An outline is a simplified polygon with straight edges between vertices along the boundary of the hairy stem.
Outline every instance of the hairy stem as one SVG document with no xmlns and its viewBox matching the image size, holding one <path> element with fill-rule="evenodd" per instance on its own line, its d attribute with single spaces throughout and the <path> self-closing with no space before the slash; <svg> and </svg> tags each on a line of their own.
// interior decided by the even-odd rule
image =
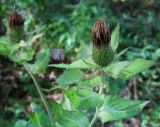
<svg viewBox="0 0 160 127">
<path fill-rule="evenodd" d="M 101 70 L 101 83 L 99 89 L 99 95 L 102 95 L 103 93 L 103 89 L 105 82 L 105 74 L 103 70 L 101 68 L 100 72 Z M 88 127 L 92 127 L 96 120 L 97 120 L 98 110 L 99 110 L 97 106 L 96 109 L 94 116 L 91 121 Z"/>
<path fill-rule="evenodd" d="M 51 112 L 48 104 L 41 89 L 41 88 L 33 74 L 32 74 L 30 70 L 25 63 L 23 65 L 32 79 L 36 87 L 38 92 L 45 107 L 51 122 L 52 126 L 52 127 L 56 127 L 55 126 L 52 115 L 51 116 Z"/>
</svg>

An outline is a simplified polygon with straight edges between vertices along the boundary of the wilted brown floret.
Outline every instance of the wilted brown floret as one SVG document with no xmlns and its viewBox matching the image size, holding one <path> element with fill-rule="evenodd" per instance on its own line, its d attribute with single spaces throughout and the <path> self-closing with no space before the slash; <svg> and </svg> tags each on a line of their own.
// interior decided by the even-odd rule
<svg viewBox="0 0 160 127">
<path fill-rule="evenodd" d="M 96 21 L 92 29 L 92 35 L 93 47 L 97 48 L 106 47 L 109 45 L 111 38 L 109 30 L 109 27 L 106 25 L 104 20 L 99 20 L 97 21 Z"/>
<path fill-rule="evenodd" d="M 24 20 L 22 15 L 21 15 L 15 10 L 11 12 L 8 17 L 9 25 L 11 27 L 22 26 L 24 24 Z"/>
</svg>

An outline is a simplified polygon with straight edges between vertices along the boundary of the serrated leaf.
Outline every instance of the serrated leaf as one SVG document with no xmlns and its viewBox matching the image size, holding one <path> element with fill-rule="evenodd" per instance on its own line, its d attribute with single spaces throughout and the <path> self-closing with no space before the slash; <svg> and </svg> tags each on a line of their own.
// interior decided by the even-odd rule
<svg viewBox="0 0 160 127">
<path fill-rule="evenodd" d="M 144 106 L 146 106 L 148 103 L 148 101 L 144 102 L 128 100 L 122 98 L 117 96 L 106 96 L 104 100 L 103 106 L 99 109 L 98 116 L 100 120 L 104 123 L 110 121 L 116 120 L 120 120 L 122 119 L 131 117 L 139 113 L 140 113 Z"/>
<path fill-rule="evenodd" d="M 118 77 L 124 79 L 128 79 L 137 74 L 138 73 L 139 73 L 153 65 L 155 63 L 153 61 L 141 59 L 139 58 L 137 59 L 136 59 L 131 62 L 124 68 L 119 72 Z"/>
<path fill-rule="evenodd" d="M 114 52 L 115 52 L 118 47 L 119 43 L 119 37 L 120 31 L 120 27 L 119 22 L 116 27 L 112 33 L 111 38 L 111 47 Z"/>
<path fill-rule="evenodd" d="M 54 64 L 48 65 L 51 67 L 64 68 L 68 69 L 71 68 L 85 69 L 94 68 L 94 65 L 92 66 L 89 65 L 84 62 L 84 61 L 80 59 L 70 64 Z"/>
<path fill-rule="evenodd" d="M 111 64 L 111 65 L 105 68 L 103 68 L 104 72 L 105 72 L 110 76 L 114 78 L 118 78 L 126 80 L 139 73 L 153 65 L 154 62 L 152 61 L 142 59 L 138 58 L 132 61 L 123 61 Z"/>
<path fill-rule="evenodd" d="M 61 126 L 66 127 L 87 127 L 89 125 L 89 121 L 88 119 L 84 113 L 79 111 L 71 111 L 63 110 L 61 106 L 58 104 L 54 102 L 53 107 L 53 108 L 55 112 L 54 119 L 55 117 L 55 119 Z"/>
<path fill-rule="evenodd" d="M 69 85 L 75 82 L 80 81 L 83 76 L 84 78 L 85 73 L 79 69 L 67 69 L 69 70 L 65 70 L 65 72 L 61 75 L 60 76 L 56 81 L 59 85 L 64 86 Z"/>
<path fill-rule="evenodd" d="M 96 93 L 92 91 L 86 90 L 75 90 L 69 89 L 71 90 L 66 90 L 65 92 L 66 96 L 70 99 L 74 107 L 79 110 L 88 110 L 90 108 L 94 108 L 98 106 L 101 106 L 102 102 L 102 100 L 101 100 L 99 95 Z"/>
</svg>

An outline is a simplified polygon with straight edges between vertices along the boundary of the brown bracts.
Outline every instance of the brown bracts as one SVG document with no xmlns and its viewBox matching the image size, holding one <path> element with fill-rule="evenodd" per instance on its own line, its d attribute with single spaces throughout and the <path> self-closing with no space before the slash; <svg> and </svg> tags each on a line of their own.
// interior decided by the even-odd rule
<svg viewBox="0 0 160 127">
<path fill-rule="evenodd" d="M 109 30 L 109 28 L 105 23 L 103 20 L 99 20 L 97 21 L 96 21 L 92 29 L 92 33 L 93 47 L 96 48 L 107 47 L 109 45 L 111 38 Z"/>
<path fill-rule="evenodd" d="M 11 12 L 8 17 L 9 25 L 11 27 L 17 27 L 25 25 L 24 24 L 24 20 L 23 16 L 19 14 L 16 10 L 15 10 Z"/>
</svg>

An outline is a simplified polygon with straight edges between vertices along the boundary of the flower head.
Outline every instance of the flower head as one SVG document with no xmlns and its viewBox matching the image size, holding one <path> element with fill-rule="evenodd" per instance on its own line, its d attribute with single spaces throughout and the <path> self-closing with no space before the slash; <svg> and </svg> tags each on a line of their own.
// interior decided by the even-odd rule
<svg viewBox="0 0 160 127">
<path fill-rule="evenodd" d="M 106 25 L 104 20 L 100 20 L 96 21 L 92 29 L 92 39 L 93 43 L 92 56 L 93 59 L 96 64 L 102 67 L 104 67 L 108 65 L 112 62 L 114 57 L 114 53 L 110 45 L 111 35 L 110 37 L 109 27 Z"/>
</svg>

